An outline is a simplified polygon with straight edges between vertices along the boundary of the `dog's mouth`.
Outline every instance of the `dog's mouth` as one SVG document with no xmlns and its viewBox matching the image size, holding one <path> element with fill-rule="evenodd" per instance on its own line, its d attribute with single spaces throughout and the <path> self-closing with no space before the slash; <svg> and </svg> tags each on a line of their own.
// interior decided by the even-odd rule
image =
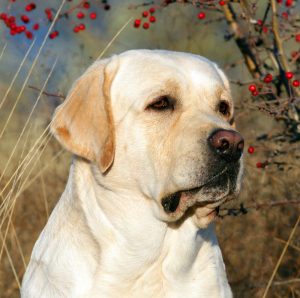
<svg viewBox="0 0 300 298">
<path fill-rule="evenodd" d="M 204 207 L 209 207 L 212 211 L 207 214 L 208 217 L 212 214 L 218 214 L 220 205 L 224 203 L 231 193 L 232 195 L 232 189 L 230 175 L 229 171 L 226 166 L 222 171 L 212 177 L 202 185 L 189 189 L 181 190 L 174 193 L 166 196 L 161 200 L 161 204 L 165 212 L 169 215 L 173 217 L 179 218 L 188 208 L 193 207 L 199 208 Z"/>
</svg>

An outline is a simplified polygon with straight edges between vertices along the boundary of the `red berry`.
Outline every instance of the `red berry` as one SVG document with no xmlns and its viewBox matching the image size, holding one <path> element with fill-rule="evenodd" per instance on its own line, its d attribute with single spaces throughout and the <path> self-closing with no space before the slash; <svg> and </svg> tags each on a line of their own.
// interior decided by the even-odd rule
<svg viewBox="0 0 300 298">
<path fill-rule="evenodd" d="M 256 149 L 252 146 L 249 146 L 248 148 L 248 152 L 249 154 L 253 154 L 255 150 Z"/>
<path fill-rule="evenodd" d="M 200 12 L 198 15 L 199 20 L 200 19 L 204 19 L 206 16 L 207 15 L 203 12 Z"/>
<path fill-rule="evenodd" d="M 59 32 L 58 31 L 54 31 L 49 34 L 49 38 L 52 39 L 56 38 L 59 34 Z"/>
<path fill-rule="evenodd" d="M 282 12 L 282 16 L 283 18 L 288 19 L 288 13 L 286 12 Z"/>
<path fill-rule="evenodd" d="M 93 13 L 90 13 L 90 18 L 92 19 L 96 19 L 97 18 L 97 14 L 95 12 L 91 12 Z"/>
<path fill-rule="evenodd" d="M 26 4 L 25 10 L 29 12 L 30 11 L 36 8 L 36 4 L 35 3 L 31 3 L 27 5 Z"/>
<path fill-rule="evenodd" d="M 148 29 L 150 27 L 149 23 L 145 22 L 143 25 L 144 30 L 145 29 Z"/>
<path fill-rule="evenodd" d="M 8 18 L 6 13 L 1 13 L 0 15 L 0 19 L 6 21 L 7 19 Z"/>
<path fill-rule="evenodd" d="M 32 28 L 34 29 L 32 30 L 38 30 L 39 28 L 39 24 L 37 23 L 35 24 L 34 24 Z"/>
<path fill-rule="evenodd" d="M 257 162 L 256 165 L 257 168 L 263 168 L 264 166 L 262 162 Z"/>
<path fill-rule="evenodd" d="M 294 75 L 293 72 L 286 72 L 285 75 L 288 80 L 292 78 L 293 78 Z"/>
<path fill-rule="evenodd" d="M 251 93 L 252 92 L 256 91 L 256 86 L 254 84 L 250 84 L 252 85 L 249 85 L 248 89 Z"/>
<path fill-rule="evenodd" d="M 281 4 L 282 2 L 282 0 L 277 0 L 277 3 Z"/>
<path fill-rule="evenodd" d="M 19 34 L 23 31 L 22 30 L 20 26 L 19 26 L 14 30 Z"/>
<path fill-rule="evenodd" d="M 150 16 L 149 21 L 153 23 L 157 20 L 156 19 L 155 16 Z"/>
<path fill-rule="evenodd" d="M 296 58 L 298 56 L 298 52 L 296 51 L 292 51 L 291 53 L 291 57 L 294 58 Z M 300 35 L 299 37 L 299 42 L 300 40 Z"/>
<path fill-rule="evenodd" d="M 294 80 L 292 84 L 293 84 L 294 87 L 299 87 L 300 83 L 300 81 L 298 80 Z"/>
<path fill-rule="evenodd" d="M 226 2 L 221 0 L 220 2 L 219 0 L 219 5 L 222 6 L 223 6 L 227 3 Z"/>
<path fill-rule="evenodd" d="M 73 29 L 74 32 L 77 33 L 80 31 L 79 27 L 77 26 L 76 25 Z"/>
<path fill-rule="evenodd" d="M 141 23 L 141 20 L 140 19 L 136 19 L 134 22 L 134 27 L 136 28 L 140 27 Z"/>
<path fill-rule="evenodd" d="M 13 16 L 11 16 L 6 20 L 10 23 L 14 23 L 15 21 L 15 17 Z"/>
<path fill-rule="evenodd" d="M 33 36 L 32 32 L 28 31 L 25 32 L 25 33 L 28 39 L 32 39 L 33 37 Z"/>
<path fill-rule="evenodd" d="M 17 28 L 17 25 L 14 23 L 10 23 L 12 24 L 9 24 L 10 29 L 14 29 L 13 30 Z"/>
<path fill-rule="evenodd" d="M 77 15 L 78 20 L 79 19 L 83 19 L 85 16 L 83 12 L 78 12 Z"/>
<path fill-rule="evenodd" d="M 78 27 L 79 29 L 80 30 L 85 30 L 86 28 L 84 24 L 82 22 L 81 25 L 80 23 Z"/>
<path fill-rule="evenodd" d="M 269 32 L 268 31 L 268 27 L 264 26 L 263 25 L 262 31 L 265 33 Z"/>
<path fill-rule="evenodd" d="M 149 10 L 149 11 L 152 15 L 155 11 L 155 8 L 153 7 L 152 6 Z"/>
<path fill-rule="evenodd" d="M 26 29 L 26 27 L 25 26 L 22 26 L 18 27 L 20 31 L 20 32 L 24 32 Z"/>
<path fill-rule="evenodd" d="M 45 14 L 46 14 L 49 21 L 52 21 L 52 12 L 50 8 L 46 8 L 45 10 Z"/>
<path fill-rule="evenodd" d="M 300 42 L 300 34 L 296 34 L 295 36 L 295 40 L 298 42 Z"/>
<path fill-rule="evenodd" d="M 262 26 L 263 22 L 260 18 L 259 20 L 258 18 L 257 23 L 259 26 Z"/>
<path fill-rule="evenodd" d="M 265 84 L 266 83 L 268 83 L 272 82 L 273 78 L 271 74 L 267 74 L 264 79 Z"/>
<path fill-rule="evenodd" d="M 293 2 L 293 0 L 286 0 L 285 5 L 287 7 L 288 7 L 292 6 Z"/>
<path fill-rule="evenodd" d="M 30 20 L 28 16 L 24 15 L 23 16 L 22 14 L 21 19 L 24 23 L 28 23 Z"/>
<path fill-rule="evenodd" d="M 90 7 L 90 3 L 88 2 L 84 2 L 83 6 L 85 9 L 89 9 Z"/>
<path fill-rule="evenodd" d="M 142 14 L 143 17 L 148 17 L 149 13 L 148 11 L 144 11 Z"/>
<path fill-rule="evenodd" d="M 252 96 L 257 96 L 259 94 L 257 90 L 256 90 L 252 92 Z"/>
<path fill-rule="evenodd" d="M 14 36 L 17 32 L 15 29 L 11 29 L 10 31 L 10 35 Z"/>
</svg>

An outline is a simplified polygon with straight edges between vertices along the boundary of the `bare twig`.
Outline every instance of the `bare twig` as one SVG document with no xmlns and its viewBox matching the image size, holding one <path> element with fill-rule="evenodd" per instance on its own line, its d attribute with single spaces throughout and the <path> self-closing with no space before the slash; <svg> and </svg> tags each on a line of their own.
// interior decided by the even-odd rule
<svg viewBox="0 0 300 298">
<path fill-rule="evenodd" d="M 237 20 L 235 13 L 231 5 L 227 4 L 223 6 L 223 10 L 225 18 L 233 33 L 235 41 L 244 58 L 246 65 L 249 71 L 254 78 L 259 78 L 262 74 L 255 57 L 245 37 L 242 32 L 238 23 Z"/>
<path fill-rule="evenodd" d="M 287 242 L 284 247 L 280 256 L 273 271 L 263 295 L 262 298 L 266 298 L 267 295 L 271 285 L 273 281 L 279 267 L 287 249 L 294 235 L 300 221 L 300 216 L 298 216 L 298 218 L 293 228 L 292 229 Z"/>
<path fill-rule="evenodd" d="M 65 96 L 61 94 L 58 94 L 45 91 L 41 91 L 43 90 L 39 88 L 31 85 L 29 85 L 28 88 L 30 88 L 34 90 L 38 91 L 47 96 L 54 97 L 62 99 L 65 99 Z"/>
<path fill-rule="evenodd" d="M 260 210 L 266 208 L 270 208 L 288 205 L 300 205 L 300 200 L 283 200 L 281 201 L 273 202 L 269 202 L 258 204 L 246 206 L 245 207 L 243 203 L 240 204 L 239 208 L 221 208 L 220 211 L 219 217 L 224 218 L 222 217 L 229 216 L 236 216 L 246 214 L 251 210 Z"/>
</svg>

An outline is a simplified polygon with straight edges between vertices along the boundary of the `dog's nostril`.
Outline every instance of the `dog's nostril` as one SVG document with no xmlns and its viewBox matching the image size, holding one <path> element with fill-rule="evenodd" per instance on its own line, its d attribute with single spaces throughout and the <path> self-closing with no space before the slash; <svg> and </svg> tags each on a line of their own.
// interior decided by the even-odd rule
<svg viewBox="0 0 300 298">
<path fill-rule="evenodd" d="M 241 140 L 238 144 L 237 148 L 239 151 L 243 151 L 244 147 L 244 140 Z"/>
<path fill-rule="evenodd" d="M 228 140 L 226 139 L 222 139 L 221 142 L 220 147 L 217 149 L 221 149 L 219 150 L 223 151 L 227 150 L 230 146 L 230 144 Z"/>
</svg>

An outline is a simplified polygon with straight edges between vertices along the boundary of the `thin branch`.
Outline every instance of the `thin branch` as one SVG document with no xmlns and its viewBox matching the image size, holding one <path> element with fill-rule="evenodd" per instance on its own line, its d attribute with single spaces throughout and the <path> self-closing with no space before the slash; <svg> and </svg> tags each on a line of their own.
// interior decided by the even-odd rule
<svg viewBox="0 0 300 298">
<path fill-rule="evenodd" d="M 294 235 L 300 221 L 300 216 L 298 216 L 298 218 L 290 234 L 287 242 L 285 245 L 273 271 L 263 295 L 262 298 L 266 298 L 267 295 L 271 285 L 273 281 L 279 267 L 287 249 Z"/>
<path fill-rule="evenodd" d="M 296 279 L 292 279 L 283 281 L 275 281 L 273 284 L 277 286 L 280 285 L 284 285 L 292 283 L 300 283 L 300 278 L 294 278 Z"/>
<path fill-rule="evenodd" d="M 52 93 L 45 91 L 41 91 L 43 90 L 34 86 L 30 85 L 27 87 L 30 88 L 34 90 L 38 91 L 47 96 L 54 97 L 62 99 L 64 99 L 67 97 L 61 94 L 58 94 Z"/>
<path fill-rule="evenodd" d="M 277 4 L 275 0 L 271 0 L 272 16 L 272 26 L 274 37 L 274 54 L 276 58 L 277 62 L 279 66 L 279 75 L 285 87 L 287 94 L 291 95 L 291 89 L 288 82 L 286 76 L 285 78 L 285 73 L 290 70 L 290 69 L 286 56 L 283 45 L 283 43 L 280 37 L 279 30 L 279 24 L 277 15 L 278 13 L 277 8 Z M 300 91 L 296 89 L 292 90 L 298 95 L 300 95 Z"/>
<path fill-rule="evenodd" d="M 245 207 L 243 203 L 240 204 L 239 208 L 221 208 L 220 211 L 219 217 L 222 218 L 226 216 L 235 216 L 247 214 L 249 211 L 254 210 L 260 210 L 266 208 L 270 208 L 288 205 L 300 205 L 300 200 L 281 200 L 283 201 L 271 202 L 270 202 L 258 204 L 246 206 Z"/>
<path fill-rule="evenodd" d="M 249 71 L 254 78 L 259 78 L 262 74 L 255 57 L 246 39 L 241 30 L 236 18 L 235 12 L 230 4 L 227 4 L 223 6 L 224 17 L 225 16 L 227 22 L 233 33 L 235 41 L 243 56 L 247 67 Z"/>
</svg>

